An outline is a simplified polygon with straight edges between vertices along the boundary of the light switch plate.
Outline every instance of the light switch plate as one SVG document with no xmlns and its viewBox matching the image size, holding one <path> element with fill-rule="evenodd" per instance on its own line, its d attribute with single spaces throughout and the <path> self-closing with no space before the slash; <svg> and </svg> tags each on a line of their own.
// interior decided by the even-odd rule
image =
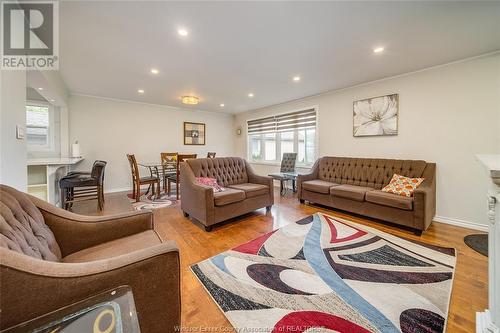
<svg viewBox="0 0 500 333">
<path fill-rule="evenodd" d="M 20 140 L 24 140 L 26 135 L 26 132 L 25 127 L 21 125 L 17 125 L 16 128 L 16 138 Z"/>
</svg>

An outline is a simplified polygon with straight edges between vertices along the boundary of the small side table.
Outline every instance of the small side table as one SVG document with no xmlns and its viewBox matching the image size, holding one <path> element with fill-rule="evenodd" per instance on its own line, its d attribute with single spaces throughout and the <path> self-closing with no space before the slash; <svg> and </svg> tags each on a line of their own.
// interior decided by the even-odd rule
<svg viewBox="0 0 500 333">
<path fill-rule="evenodd" d="M 69 305 L 37 318 L 28 321 L 2 331 L 2 333 L 23 333 L 27 332 L 46 333 L 58 332 L 65 333 L 98 332 L 123 333 L 140 333 L 140 329 L 133 296 L 132 291 L 129 286 L 121 286 Z"/>
<path fill-rule="evenodd" d="M 292 172 L 284 172 L 280 173 L 270 174 L 268 176 L 272 177 L 273 179 L 281 181 L 280 182 L 280 195 L 283 196 L 286 194 L 287 190 L 286 183 L 289 181 L 293 182 L 292 183 L 292 189 L 295 194 L 296 190 L 296 179 L 298 175 L 298 173 Z"/>
</svg>

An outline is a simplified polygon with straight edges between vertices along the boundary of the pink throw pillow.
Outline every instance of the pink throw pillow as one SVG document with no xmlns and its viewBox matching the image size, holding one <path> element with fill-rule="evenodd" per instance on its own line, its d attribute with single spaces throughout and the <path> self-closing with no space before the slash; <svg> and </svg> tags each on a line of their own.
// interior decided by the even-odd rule
<svg viewBox="0 0 500 333">
<path fill-rule="evenodd" d="M 221 187 L 214 178 L 202 177 L 196 177 L 196 180 L 198 184 L 209 186 L 213 188 L 214 193 L 221 192 L 225 191 L 225 188 Z"/>
</svg>

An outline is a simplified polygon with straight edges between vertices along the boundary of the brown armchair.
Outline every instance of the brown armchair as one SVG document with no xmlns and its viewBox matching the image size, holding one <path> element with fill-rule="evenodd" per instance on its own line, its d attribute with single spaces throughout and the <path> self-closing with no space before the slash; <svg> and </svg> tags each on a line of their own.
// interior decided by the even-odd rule
<svg viewBox="0 0 500 333">
<path fill-rule="evenodd" d="M 43 201 L 4 185 L 0 185 L 0 284 L 1 288 L 0 307 L 1 315 L 0 330 L 10 327 L 119 286 L 128 285 L 132 290 L 140 326 L 142 332 L 174 332 L 176 326 L 180 325 L 180 274 L 178 249 L 173 241 L 163 241 L 153 229 L 153 217 L 151 212 L 134 212 L 102 217 L 90 217 L 78 215 L 55 207 Z"/>
</svg>

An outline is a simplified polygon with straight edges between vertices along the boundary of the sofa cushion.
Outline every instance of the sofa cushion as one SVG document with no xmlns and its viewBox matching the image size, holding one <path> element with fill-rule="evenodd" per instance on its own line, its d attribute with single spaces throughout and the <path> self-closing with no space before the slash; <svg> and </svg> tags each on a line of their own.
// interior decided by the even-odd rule
<svg viewBox="0 0 500 333">
<path fill-rule="evenodd" d="M 26 194 L 4 185 L 0 185 L 0 246 L 35 258 L 51 261 L 60 261 L 61 257 L 60 249 L 52 232 L 45 223 L 43 216 L 39 210 Z"/>
<path fill-rule="evenodd" d="M 366 201 L 382 205 L 401 209 L 406 210 L 413 210 L 413 198 L 377 190 L 366 192 Z"/>
<path fill-rule="evenodd" d="M 335 183 L 334 183 L 317 179 L 315 180 L 305 181 L 301 183 L 302 188 L 306 189 L 306 190 L 318 193 L 327 194 L 331 193 L 330 192 L 330 188 L 336 186 L 340 185 Z"/>
<path fill-rule="evenodd" d="M 364 201 L 366 193 L 370 191 L 374 190 L 373 188 L 361 186 L 349 185 L 340 185 L 330 189 L 330 193 L 334 196 L 345 198 L 357 201 Z"/>
<path fill-rule="evenodd" d="M 66 263 L 79 263 L 100 260 L 118 256 L 146 248 L 162 243 L 161 238 L 152 230 L 148 230 L 143 232 L 94 246 L 71 254 L 63 258 L 62 261 Z"/>
<path fill-rule="evenodd" d="M 243 183 L 241 184 L 234 184 L 229 186 L 229 188 L 240 190 L 244 191 L 246 195 L 246 198 L 256 197 L 256 196 L 268 194 L 269 192 L 269 187 L 265 185 L 249 183 Z"/>
<path fill-rule="evenodd" d="M 245 200 L 246 198 L 245 192 L 243 190 L 239 190 L 230 188 L 226 188 L 226 190 L 222 192 L 220 192 L 214 193 L 214 202 L 215 206 L 222 206 L 233 203 Z"/>
</svg>

